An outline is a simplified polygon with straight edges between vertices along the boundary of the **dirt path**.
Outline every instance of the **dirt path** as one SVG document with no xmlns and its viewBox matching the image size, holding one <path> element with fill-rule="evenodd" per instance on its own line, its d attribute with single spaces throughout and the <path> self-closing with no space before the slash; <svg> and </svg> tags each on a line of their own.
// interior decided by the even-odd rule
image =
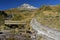
<svg viewBox="0 0 60 40">
<path fill-rule="evenodd" d="M 35 30 L 36 30 L 38 35 L 42 35 L 41 34 L 46 36 L 55 40 L 60 40 L 60 32 L 52 28 L 51 28 L 44 26 L 38 22 L 35 18 L 33 18 L 30 23 L 31 27 Z M 49 40 L 48 38 L 47 40 Z"/>
</svg>

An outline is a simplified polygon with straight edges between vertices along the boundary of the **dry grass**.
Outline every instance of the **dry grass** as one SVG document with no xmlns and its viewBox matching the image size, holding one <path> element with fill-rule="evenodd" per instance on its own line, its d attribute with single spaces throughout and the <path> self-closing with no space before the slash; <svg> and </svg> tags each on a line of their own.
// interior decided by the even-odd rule
<svg viewBox="0 0 60 40">
<path fill-rule="evenodd" d="M 41 11 L 39 8 L 39 12 L 38 10 L 36 14 L 38 15 L 35 16 L 38 21 L 44 25 L 52 28 L 56 28 L 56 29 L 60 30 L 60 12 L 56 9 L 60 9 L 58 8 L 53 9 L 51 6 L 51 10 L 44 10 L 48 8 L 46 8 L 43 10 Z"/>
</svg>

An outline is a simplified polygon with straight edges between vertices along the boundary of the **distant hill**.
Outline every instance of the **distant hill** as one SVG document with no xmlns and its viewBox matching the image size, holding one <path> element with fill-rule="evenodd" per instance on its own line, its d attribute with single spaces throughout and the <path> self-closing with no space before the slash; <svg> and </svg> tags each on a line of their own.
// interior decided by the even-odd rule
<svg viewBox="0 0 60 40">
<path fill-rule="evenodd" d="M 60 30 L 60 6 L 58 5 L 54 6 L 42 6 L 42 7 L 37 10 L 39 11 L 37 11 L 35 16 L 38 21 L 39 22 L 44 25 L 49 27 L 54 28 Z"/>
<path fill-rule="evenodd" d="M 33 12 L 37 9 L 39 9 L 35 7 L 28 4 L 22 4 L 22 5 L 16 8 L 12 8 L 8 10 L 5 10 L 3 11 L 9 15 L 13 15 L 12 16 L 11 20 L 23 20 L 27 18 L 30 18 L 33 13 L 31 12 Z"/>
</svg>

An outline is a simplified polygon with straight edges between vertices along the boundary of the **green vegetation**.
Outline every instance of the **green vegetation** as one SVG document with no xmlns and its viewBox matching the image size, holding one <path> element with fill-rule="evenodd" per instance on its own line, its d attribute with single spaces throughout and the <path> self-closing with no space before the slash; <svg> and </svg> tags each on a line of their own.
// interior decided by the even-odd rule
<svg viewBox="0 0 60 40">
<path fill-rule="evenodd" d="M 1 11 L 0 14 L 0 25 L 3 25 L 4 23 L 4 15 L 2 15 Z"/>
<path fill-rule="evenodd" d="M 32 14 L 31 12 L 34 12 L 32 10 L 28 10 L 20 9 L 21 10 L 16 9 L 13 9 L 9 10 L 4 11 L 8 14 L 13 14 L 13 15 L 12 19 L 9 20 L 19 20 L 20 21 L 30 17 Z"/>
</svg>

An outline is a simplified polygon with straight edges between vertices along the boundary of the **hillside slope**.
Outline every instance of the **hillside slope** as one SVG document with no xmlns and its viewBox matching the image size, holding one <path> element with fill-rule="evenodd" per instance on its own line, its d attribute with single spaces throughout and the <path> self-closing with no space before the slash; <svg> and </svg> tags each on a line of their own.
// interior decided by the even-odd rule
<svg viewBox="0 0 60 40">
<path fill-rule="evenodd" d="M 10 10 L 5 10 L 5 14 L 6 12 L 9 16 L 9 14 L 13 16 L 11 20 L 23 20 L 27 18 L 29 18 L 35 14 L 33 13 L 37 8 L 29 4 L 22 4 L 22 5 L 16 8 L 8 9 Z"/>
<path fill-rule="evenodd" d="M 42 24 L 46 26 L 60 30 L 60 6 L 42 6 L 37 12 L 35 17 L 36 17 L 37 20 Z"/>
</svg>

